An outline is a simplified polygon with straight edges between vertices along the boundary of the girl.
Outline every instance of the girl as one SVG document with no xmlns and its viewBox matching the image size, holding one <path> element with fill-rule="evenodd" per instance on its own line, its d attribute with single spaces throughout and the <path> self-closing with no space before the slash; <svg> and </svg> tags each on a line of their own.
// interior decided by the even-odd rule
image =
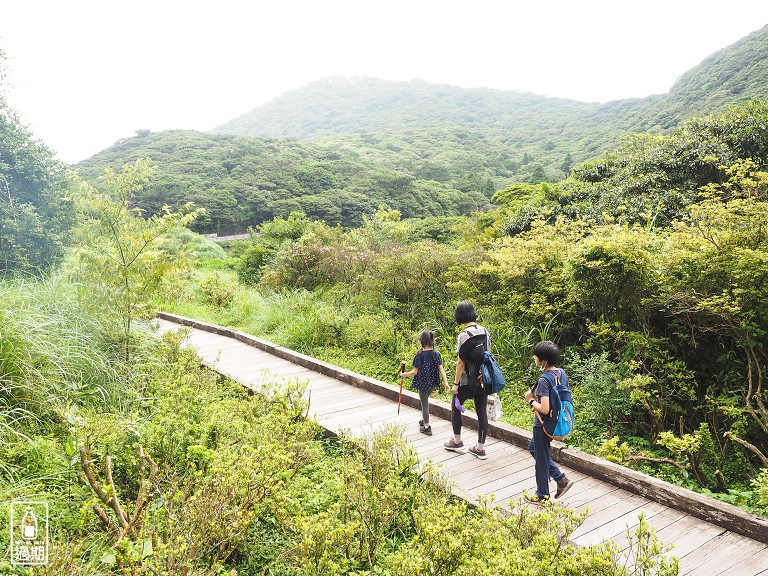
<svg viewBox="0 0 768 576">
<path fill-rule="evenodd" d="M 421 434 L 432 435 L 431 425 L 429 419 L 429 397 L 432 389 L 438 387 L 441 378 L 447 392 L 449 388 L 441 354 L 434 350 L 434 333 L 429 330 L 423 330 L 419 336 L 419 340 L 422 347 L 413 360 L 413 369 L 408 372 L 401 373 L 399 377 L 413 377 L 412 388 L 419 391 L 423 419 L 419 421 Z"/>
</svg>

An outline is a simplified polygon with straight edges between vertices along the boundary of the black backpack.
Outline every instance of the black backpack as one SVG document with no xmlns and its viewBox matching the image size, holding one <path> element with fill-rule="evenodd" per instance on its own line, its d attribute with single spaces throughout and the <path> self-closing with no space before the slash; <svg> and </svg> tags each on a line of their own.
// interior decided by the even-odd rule
<svg viewBox="0 0 768 576">
<path fill-rule="evenodd" d="M 479 391 L 483 389 L 481 371 L 484 352 L 487 350 L 487 342 L 488 334 L 484 328 L 482 333 L 469 337 L 460 347 L 458 353 L 459 358 L 465 363 L 465 373 L 467 374 L 468 384 L 473 391 Z"/>
</svg>

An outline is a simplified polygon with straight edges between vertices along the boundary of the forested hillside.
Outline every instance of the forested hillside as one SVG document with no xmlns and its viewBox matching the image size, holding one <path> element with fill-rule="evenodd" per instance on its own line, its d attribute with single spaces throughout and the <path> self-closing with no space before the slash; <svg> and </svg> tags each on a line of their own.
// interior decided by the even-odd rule
<svg viewBox="0 0 768 576">
<path fill-rule="evenodd" d="M 521 93 L 428 84 L 422 81 L 392 82 L 370 79 L 327 79 L 289 93 L 206 134 L 182 131 L 153 134 L 145 130 L 78 165 L 81 176 L 94 180 L 107 166 L 115 168 L 142 157 L 150 157 L 158 169 L 149 186 L 139 196 L 140 205 L 154 214 L 165 203 L 175 207 L 190 199 L 209 213 L 195 223 L 196 231 L 209 232 L 239 231 L 296 210 L 332 224 L 354 227 L 381 205 L 399 210 L 405 217 L 452 216 L 486 208 L 493 193 L 515 182 L 531 184 L 561 181 L 577 165 L 621 146 L 622 138 L 633 133 L 665 133 L 690 117 L 725 111 L 729 105 L 768 94 L 768 26 L 717 53 L 681 77 L 668 94 L 602 104 L 577 102 Z"/>
<path fill-rule="evenodd" d="M 577 429 L 568 441 L 577 448 L 768 516 L 768 293 L 768 100 L 748 101 L 726 111 L 679 119 L 762 91 L 764 30 L 703 63 L 697 74 L 685 75 L 670 95 L 600 106 L 556 101 L 569 115 L 537 124 L 549 101 L 531 95 L 525 126 L 506 110 L 506 125 L 495 126 L 487 111 L 498 94 L 484 92 L 485 108 L 471 105 L 483 91 L 445 91 L 452 108 L 430 124 L 412 108 L 400 123 L 378 118 L 387 129 L 298 140 L 185 131 L 141 132 L 77 166 L 85 181 L 70 177 L 0 99 L 0 302 L 0 523 L 12 527 L 10 501 L 30 498 L 50 503 L 50 562 L 34 574 L 370 574 L 410 575 L 442 566 L 447 574 L 515 574 L 533 571 L 624 576 L 630 570 L 606 544 L 579 549 L 566 543 L 582 518 L 556 505 L 502 519 L 489 508 L 467 511 L 422 467 L 418 471 L 398 432 L 372 438 L 369 452 L 322 436 L 307 415 L 303 383 L 288 381 L 247 394 L 204 369 L 176 335 L 159 341 L 147 322 L 159 308 L 232 326 L 353 370 L 391 381 L 396 363 L 415 356 L 419 331 L 432 328 L 452 374 L 456 301 L 473 300 L 509 384 L 500 394 L 507 423 L 529 427 L 532 413 L 520 395 L 537 380 L 531 352 L 536 341 L 550 338 L 562 346 L 578 412 Z M 636 564 L 659 576 L 676 574 L 652 536 L 638 532 Z M 259 233 L 226 249 L 184 228 L 211 232 L 255 225 Z M 628 134 L 642 124 L 661 134 L 631 134 L 605 154 L 596 141 Z M 12 531 L 0 531 L 0 549 L 9 550 Z M 0 561 L 0 572 L 24 572 Z M 33 271 L 44 279 L 11 278 Z M 374 118 L 370 102 L 361 116 Z M 192 199 L 205 213 L 184 204 Z"/>
<path fill-rule="evenodd" d="M 300 142 L 226 135 L 212 135 L 189 131 L 173 131 L 154 134 L 146 133 L 120 143 L 78 166 L 81 177 L 96 181 L 106 167 L 118 167 L 142 157 L 150 157 L 157 169 L 147 186 L 137 196 L 138 205 L 152 213 L 158 213 L 163 204 L 179 206 L 189 200 L 208 211 L 193 227 L 200 232 L 222 232 L 245 229 L 278 216 L 285 216 L 295 211 L 301 211 L 314 218 L 349 227 L 362 225 L 364 215 L 373 213 L 381 204 L 396 207 L 407 217 L 453 216 L 487 208 L 495 188 L 491 182 L 478 180 L 473 170 L 461 179 L 462 166 L 474 160 L 481 163 L 479 156 L 468 159 L 434 179 L 414 169 L 418 152 L 413 148 L 401 151 L 402 164 L 395 163 L 393 157 L 348 145 L 331 142 Z"/>
</svg>

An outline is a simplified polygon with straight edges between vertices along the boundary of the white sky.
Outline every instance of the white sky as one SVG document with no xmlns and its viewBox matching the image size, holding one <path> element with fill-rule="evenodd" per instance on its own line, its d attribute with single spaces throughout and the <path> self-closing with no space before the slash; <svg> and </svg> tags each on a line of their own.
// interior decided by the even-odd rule
<svg viewBox="0 0 768 576">
<path fill-rule="evenodd" d="M 667 92 L 676 79 L 707 56 L 768 24 L 768 3 L 764 0 L 549 0 L 215 0 L 128 0 L 4 0 L 0 9 L 0 47 L 6 54 L 5 98 L 27 126 L 66 162 L 78 162 L 141 129 L 210 129 L 314 80 L 332 76 L 362 76 L 405 81 L 419 78 L 430 82 L 521 91 L 586 101 L 606 101 Z"/>
</svg>

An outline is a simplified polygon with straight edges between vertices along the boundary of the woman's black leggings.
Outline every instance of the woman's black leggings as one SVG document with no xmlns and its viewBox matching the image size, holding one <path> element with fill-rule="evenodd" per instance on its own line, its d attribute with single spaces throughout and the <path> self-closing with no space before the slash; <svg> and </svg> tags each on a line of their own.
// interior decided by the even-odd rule
<svg viewBox="0 0 768 576">
<path fill-rule="evenodd" d="M 478 443 L 483 444 L 486 438 L 488 429 L 487 407 L 488 399 L 488 394 L 481 391 L 473 393 L 469 390 L 470 386 L 464 385 L 459 387 L 458 397 L 459 401 L 462 405 L 466 399 L 473 399 L 478 420 Z M 452 403 L 451 416 L 452 426 L 454 435 L 460 435 L 462 427 L 462 417 L 461 413 L 456 406 Z"/>
</svg>

